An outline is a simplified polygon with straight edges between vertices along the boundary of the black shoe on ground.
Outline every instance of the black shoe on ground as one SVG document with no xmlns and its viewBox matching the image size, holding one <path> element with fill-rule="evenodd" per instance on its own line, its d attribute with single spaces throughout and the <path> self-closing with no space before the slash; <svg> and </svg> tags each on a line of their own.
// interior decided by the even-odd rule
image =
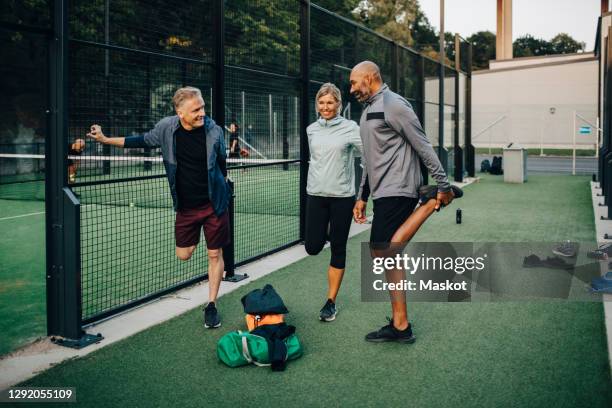
<svg viewBox="0 0 612 408">
<path fill-rule="evenodd" d="M 209 329 L 213 328 L 217 328 L 221 326 L 220 318 L 214 302 L 210 302 L 204 310 L 204 327 Z"/>
<path fill-rule="evenodd" d="M 412 343 L 416 340 L 412 332 L 412 328 L 410 322 L 406 329 L 402 330 L 396 329 L 393 325 L 393 321 L 389 318 L 389 324 L 376 331 L 370 333 L 365 336 L 365 341 L 376 342 L 389 342 Z"/>
<path fill-rule="evenodd" d="M 334 302 L 330 299 L 329 298 L 321 310 L 319 319 L 322 321 L 329 322 L 335 320 L 337 314 L 337 310 Z"/>
<path fill-rule="evenodd" d="M 419 199 L 422 204 L 432 199 L 436 199 L 438 191 L 437 185 L 425 185 L 420 187 L 418 192 L 419 194 Z M 454 194 L 454 198 L 461 198 L 463 195 L 463 191 L 458 187 L 451 185 L 451 190 Z"/>
</svg>

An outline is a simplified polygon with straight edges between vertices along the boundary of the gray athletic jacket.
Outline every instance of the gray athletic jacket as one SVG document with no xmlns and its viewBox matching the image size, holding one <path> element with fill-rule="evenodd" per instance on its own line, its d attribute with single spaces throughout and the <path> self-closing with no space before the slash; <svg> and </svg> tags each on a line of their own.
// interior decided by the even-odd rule
<svg viewBox="0 0 612 408">
<path fill-rule="evenodd" d="M 422 178 L 419 161 L 419 156 L 438 185 L 439 191 L 450 191 L 450 185 L 444 170 L 416 115 L 408 101 L 391 91 L 385 83 L 381 89 L 367 100 L 360 121 L 360 133 L 364 148 L 362 160 L 364 167 L 358 198 L 366 201 L 370 192 L 373 199 L 396 196 L 418 197 L 418 189 L 422 183 Z"/>
<path fill-rule="evenodd" d="M 330 197 L 355 197 L 355 182 L 354 159 L 356 151 L 362 151 L 362 142 L 360 136 L 359 127 L 354 121 L 348 120 L 339 115 L 334 118 L 327 120 L 320 118 L 307 127 L 307 131 L 310 155 L 307 185 L 307 193 L 310 195 Z"/>
</svg>

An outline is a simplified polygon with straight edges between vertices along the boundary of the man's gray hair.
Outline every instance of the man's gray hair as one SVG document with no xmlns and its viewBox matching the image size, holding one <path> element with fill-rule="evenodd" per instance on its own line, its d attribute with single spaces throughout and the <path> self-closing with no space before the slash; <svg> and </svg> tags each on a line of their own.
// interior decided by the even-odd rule
<svg viewBox="0 0 612 408">
<path fill-rule="evenodd" d="M 324 83 L 321 87 L 317 93 L 315 100 L 315 111 L 319 114 L 318 105 L 318 101 L 320 97 L 327 95 L 331 95 L 338 103 L 337 114 L 340 114 L 342 110 L 342 99 L 340 90 L 332 83 Z"/>
<path fill-rule="evenodd" d="M 201 91 L 197 88 L 188 86 L 188 87 L 179 88 L 175 93 L 172 99 L 175 109 L 178 109 L 182 105 L 185 100 L 193 98 L 198 97 L 203 99 Z"/>
</svg>

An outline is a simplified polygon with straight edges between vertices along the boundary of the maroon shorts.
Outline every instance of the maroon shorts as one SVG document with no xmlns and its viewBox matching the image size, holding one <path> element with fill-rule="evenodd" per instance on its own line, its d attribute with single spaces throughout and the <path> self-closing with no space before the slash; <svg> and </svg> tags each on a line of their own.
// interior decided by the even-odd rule
<svg viewBox="0 0 612 408">
<path fill-rule="evenodd" d="M 175 234 L 176 246 L 181 248 L 194 246 L 198 244 L 200 240 L 200 230 L 203 229 L 206 242 L 208 249 L 219 249 L 229 244 L 230 241 L 228 212 L 226 211 L 220 216 L 215 215 L 212 204 L 210 202 L 202 206 L 192 209 L 186 209 L 180 210 L 176 213 L 175 230 Z"/>
</svg>

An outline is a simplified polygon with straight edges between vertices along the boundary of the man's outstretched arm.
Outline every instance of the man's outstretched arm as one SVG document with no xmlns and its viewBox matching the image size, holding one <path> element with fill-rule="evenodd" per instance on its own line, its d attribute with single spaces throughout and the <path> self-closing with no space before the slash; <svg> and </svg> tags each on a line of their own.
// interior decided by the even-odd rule
<svg viewBox="0 0 612 408">
<path fill-rule="evenodd" d="M 107 137 L 102 131 L 101 127 L 95 124 L 91 126 L 90 131 L 87 135 L 88 137 L 101 144 L 110 145 L 123 148 L 125 144 L 125 137 Z"/>
<path fill-rule="evenodd" d="M 91 126 L 90 131 L 87 136 L 99 143 L 124 148 L 137 148 L 158 147 L 160 144 L 160 135 L 161 135 L 159 123 L 152 130 L 143 135 L 124 137 L 108 137 L 103 133 L 101 128 L 99 125 L 95 124 Z"/>
</svg>

